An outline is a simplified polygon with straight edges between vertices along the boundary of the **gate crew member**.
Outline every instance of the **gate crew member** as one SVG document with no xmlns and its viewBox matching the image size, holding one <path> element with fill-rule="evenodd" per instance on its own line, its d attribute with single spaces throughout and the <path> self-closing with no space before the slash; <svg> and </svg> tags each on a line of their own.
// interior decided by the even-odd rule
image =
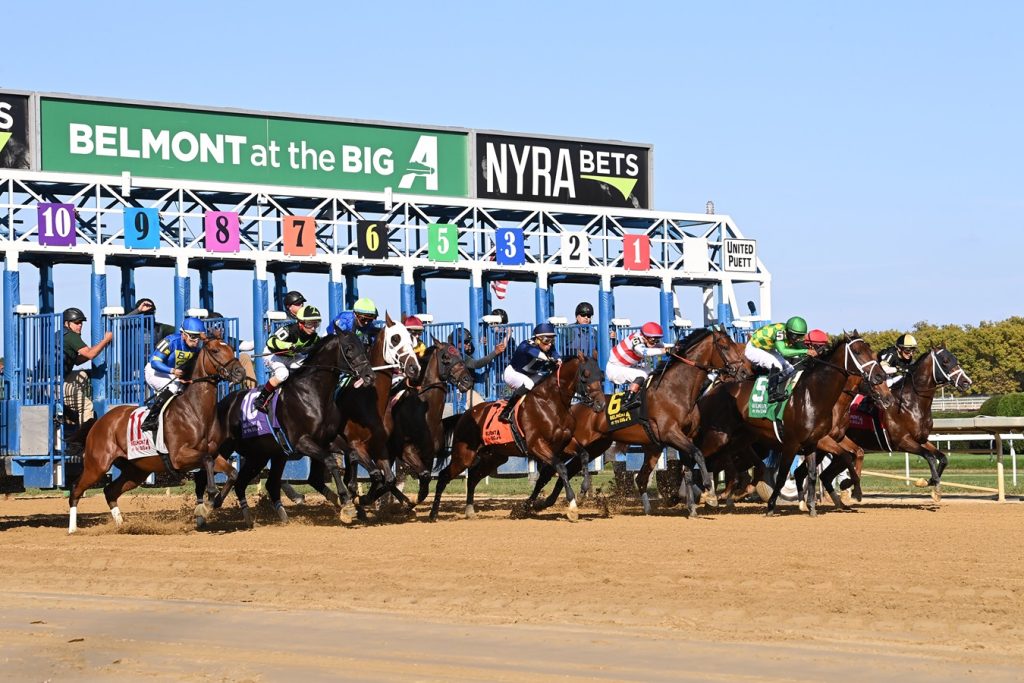
<svg viewBox="0 0 1024 683">
<path fill-rule="evenodd" d="M 90 374 L 85 370 L 73 370 L 76 366 L 96 358 L 113 339 L 113 332 L 107 331 L 101 341 L 92 346 L 86 345 L 81 336 L 83 325 L 87 318 L 79 308 L 71 307 L 63 311 L 63 364 L 65 405 L 77 411 L 79 425 L 95 417 L 91 395 Z"/>
<path fill-rule="evenodd" d="M 663 331 L 660 325 L 654 322 L 646 322 L 640 329 L 628 335 L 613 348 L 606 366 L 606 377 L 614 384 L 630 383 L 623 400 L 622 410 L 627 410 L 639 404 L 639 393 L 641 384 L 645 381 L 649 373 L 647 369 L 638 367 L 643 358 L 665 354 L 666 348 L 662 345 Z"/>
<path fill-rule="evenodd" d="M 284 298 L 284 304 L 287 315 L 294 320 L 298 312 L 306 302 L 306 300 L 300 292 L 294 290 L 287 292 Z"/>
<path fill-rule="evenodd" d="M 555 328 L 549 323 L 542 323 L 534 327 L 532 338 L 521 342 L 513 354 L 510 363 L 506 368 L 503 376 L 506 383 L 515 390 L 499 416 L 500 422 L 511 423 L 513 408 L 518 399 L 530 391 L 542 376 L 556 369 L 562 360 L 554 346 L 555 336 Z"/>
<path fill-rule="evenodd" d="M 364 297 L 356 301 L 352 310 L 340 313 L 332 322 L 328 329 L 328 333 L 347 332 L 352 332 L 363 342 L 367 349 L 373 345 L 381 328 L 377 322 L 378 312 L 374 302 L 370 299 Z"/>
<path fill-rule="evenodd" d="M 886 385 L 891 386 L 908 373 L 913 362 L 914 353 L 918 347 L 918 342 L 912 334 L 907 333 L 901 335 L 893 346 L 888 347 L 879 352 L 878 357 L 881 366 L 889 377 Z"/>
<path fill-rule="evenodd" d="M 194 317 L 188 317 L 183 320 L 180 330 L 164 338 L 157 344 L 144 371 L 145 380 L 148 387 L 157 393 L 150 401 L 150 411 L 140 429 L 156 434 L 161 408 L 172 396 L 182 392 L 182 386 L 176 380 L 190 373 L 192 364 L 200 347 L 201 338 L 206 329 L 202 321 Z"/>
<path fill-rule="evenodd" d="M 298 310 L 295 322 L 280 328 L 268 339 L 263 357 L 264 363 L 271 375 L 267 382 L 260 390 L 254 400 L 253 407 L 264 413 L 268 412 L 271 398 L 275 389 L 289 378 L 290 371 L 300 366 L 319 338 L 317 331 L 321 322 L 321 315 L 318 309 L 307 304 Z"/>
</svg>

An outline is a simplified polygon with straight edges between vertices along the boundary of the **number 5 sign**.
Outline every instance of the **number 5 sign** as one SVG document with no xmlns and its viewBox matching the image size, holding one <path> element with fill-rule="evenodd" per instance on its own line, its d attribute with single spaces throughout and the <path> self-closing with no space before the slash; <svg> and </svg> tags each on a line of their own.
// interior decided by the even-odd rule
<svg viewBox="0 0 1024 683">
<path fill-rule="evenodd" d="M 428 243 L 429 259 L 433 261 L 453 262 L 458 260 L 458 243 L 459 237 L 458 226 L 453 224 L 428 224 Z"/>
</svg>

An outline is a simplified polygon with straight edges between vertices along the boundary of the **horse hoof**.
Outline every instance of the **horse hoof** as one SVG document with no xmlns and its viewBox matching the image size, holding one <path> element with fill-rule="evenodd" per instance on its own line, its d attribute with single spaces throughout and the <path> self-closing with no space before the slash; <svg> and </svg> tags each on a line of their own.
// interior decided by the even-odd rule
<svg viewBox="0 0 1024 683">
<path fill-rule="evenodd" d="M 356 515 L 356 507 L 350 503 L 350 504 L 340 507 L 339 516 L 341 522 L 347 525 L 351 524 L 354 522 Z"/>
<path fill-rule="evenodd" d="M 305 504 L 305 498 L 304 494 L 299 494 L 294 497 L 288 497 L 294 505 L 301 505 Z"/>
<path fill-rule="evenodd" d="M 577 505 L 574 499 L 569 505 L 567 512 L 567 517 L 570 522 L 577 522 L 579 519 L 579 514 Z"/>
<path fill-rule="evenodd" d="M 243 520 L 246 527 L 250 529 L 254 528 L 255 521 L 254 516 L 250 508 L 246 507 L 243 511 Z"/>
<path fill-rule="evenodd" d="M 342 505 L 338 494 L 333 491 L 328 489 L 326 493 L 324 494 L 327 501 L 329 503 L 337 508 L 341 509 Z"/>
<path fill-rule="evenodd" d="M 800 500 L 799 504 L 799 508 L 801 512 L 808 512 L 809 510 L 808 506 L 805 500 Z"/>
<path fill-rule="evenodd" d="M 277 514 L 279 519 L 282 523 L 287 524 L 289 520 L 287 512 L 283 506 L 279 506 L 277 509 Z"/>
<path fill-rule="evenodd" d="M 765 516 L 768 517 L 775 517 L 776 513 L 774 509 L 770 509 L 766 511 Z"/>
<path fill-rule="evenodd" d="M 194 527 L 197 532 L 205 528 L 206 524 L 206 518 L 201 516 L 195 516 L 195 522 Z"/>
<path fill-rule="evenodd" d="M 941 503 L 941 493 L 937 486 L 936 488 L 931 491 L 931 497 L 934 503 Z"/>
<path fill-rule="evenodd" d="M 711 491 L 705 491 L 702 495 L 704 504 L 712 508 L 717 508 L 719 503 L 717 495 Z"/>
<path fill-rule="evenodd" d="M 726 498 L 725 502 L 725 506 L 727 509 L 732 510 L 735 508 L 735 499 L 731 495 Z"/>
<path fill-rule="evenodd" d="M 466 505 L 465 510 L 465 515 L 466 519 L 475 519 L 477 515 L 476 514 L 475 509 L 473 505 Z"/>
<path fill-rule="evenodd" d="M 816 517 L 817 515 L 816 508 L 812 506 L 809 510 L 809 516 L 812 517 Z"/>
<path fill-rule="evenodd" d="M 690 505 L 688 509 L 688 514 L 689 518 L 695 518 L 699 516 L 699 512 L 696 505 Z"/>
</svg>

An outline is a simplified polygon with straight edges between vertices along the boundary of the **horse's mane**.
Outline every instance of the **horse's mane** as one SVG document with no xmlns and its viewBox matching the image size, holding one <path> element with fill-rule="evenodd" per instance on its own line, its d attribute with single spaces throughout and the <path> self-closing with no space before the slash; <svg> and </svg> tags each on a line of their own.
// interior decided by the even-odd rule
<svg viewBox="0 0 1024 683">
<path fill-rule="evenodd" d="M 305 362 L 296 370 L 292 374 L 292 379 L 304 377 L 312 372 L 315 368 L 319 356 L 333 339 L 337 339 L 340 345 L 341 341 L 340 334 L 332 333 L 319 338 L 307 354 Z M 345 335 L 350 333 L 341 333 Z"/>
<path fill-rule="evenodd" d="M 697 328 L 692 331 L 684 338 L 676 342 L 676 348 L 678 353 L 684 353 L 707 337 L 713 334 L 713 330 L 708 328 Z"/>
</svg>

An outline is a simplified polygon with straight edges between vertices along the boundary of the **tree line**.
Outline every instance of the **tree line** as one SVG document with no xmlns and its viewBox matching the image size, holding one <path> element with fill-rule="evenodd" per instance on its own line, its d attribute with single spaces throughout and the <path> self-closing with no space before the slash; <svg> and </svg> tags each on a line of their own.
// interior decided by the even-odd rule
<svg viewBox="0 0 1024 683">
<path fill-rule="evenodd" d="M 1004 394 L 1024 391 L 1024 317 L 1015 316 L 999 322 L 984 321 L 977 325 L 934 325 L 924 321 L 916 323 L 911 330 L 889 330 L 862 332 L 863 337 L 876 352 L 894 343 L 899 335 L 908 332 L 915 336 L 919 345 L 919 352 L 944 344 L 957 357 L 961 366 L 973 381 L 969 394 L 984 395 Z"/>
</svg>

